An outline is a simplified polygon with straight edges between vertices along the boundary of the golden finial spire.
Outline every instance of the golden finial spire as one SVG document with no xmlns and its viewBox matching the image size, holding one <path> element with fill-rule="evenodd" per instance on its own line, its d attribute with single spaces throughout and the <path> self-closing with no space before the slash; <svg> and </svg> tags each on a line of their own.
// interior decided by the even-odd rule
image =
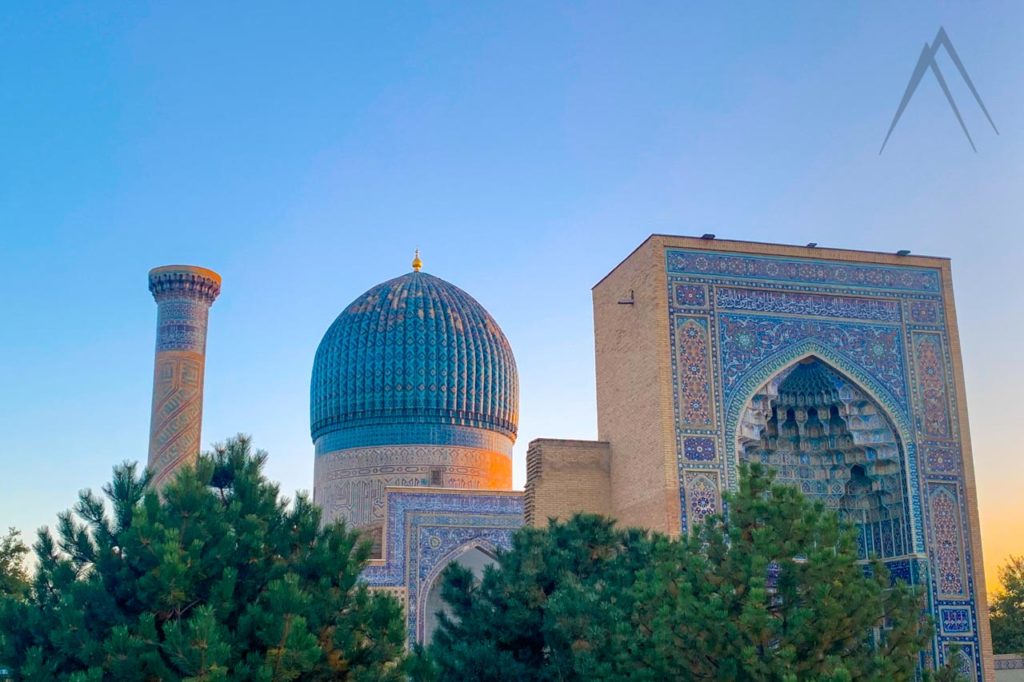
<svg viewBox="0 0 1024 682">
<path fill-rule="evenodd" d="M 421 269 L 423 264 L 420 255 L 418 248 L 417 250 L 416 248 L 414 258 L 412 262 L 412 267 L 415 272 L 419 272 Z"/>
</svg>

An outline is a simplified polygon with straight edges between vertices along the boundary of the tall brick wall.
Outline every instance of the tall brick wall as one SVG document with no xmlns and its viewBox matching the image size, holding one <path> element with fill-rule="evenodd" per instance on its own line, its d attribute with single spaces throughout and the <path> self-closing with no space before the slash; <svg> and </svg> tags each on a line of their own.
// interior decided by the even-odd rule
<svg viewBox="0 0 1024 682">
<path fill-rule="evenodd" d="M 527 455 L 527 479 L 524 498 L 524 515 L 526 525 L 545 527 L 549 518 L 564 519 L 577 512 L 584 512 L 611 515 L 610 495 L 611 486 L 609 474 L 611 448 L 607 442 L 574 440 L 536 439 L 529 444 Z"/>
<path fill-rule="evenodd" d="M 661 243 L 649 239 L 593 289 L 597 381 L 598 439 L 611 443 L 611 512 L 623 525 L 641 526 L 668 533 L 677 533 L 679 529 L 679 504 L 675 456 L 670 357 L 667 334 L 666 278 Z"/>
</svg>

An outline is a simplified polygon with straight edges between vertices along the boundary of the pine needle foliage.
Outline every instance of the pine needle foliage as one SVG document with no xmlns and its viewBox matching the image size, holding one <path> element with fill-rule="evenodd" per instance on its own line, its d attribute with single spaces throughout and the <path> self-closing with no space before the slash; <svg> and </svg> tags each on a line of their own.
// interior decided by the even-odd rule
<svg viewBox="0 0 1024 682">
<path fill-rule="evenodd" d="M 357 579 L 369 556 L 369 545 L 341 523 L 322 526 L 320 510 L 302 493 L 290 504 L 262 474 L 267 453 L 253 450 L 249 438 L 240 435 L 185 468 L 159 493 L 149 486 L 150 475 L 130 463 L 116 467 L 103 499 L 85 490 L 72 510 L 59 515 L 56 536 L 43 528 L 35 546 L 38 568 L 24 599 L 0 598 L 0 661 L 20 680 L 215 682 L 221 680 L 285 681 L 290 680 L 404 680 L 404 621 L 399 603 L 389 596 L 371 594 Z"/>
<path fill-rule="evenodd" d="M 854 530 L 840 522 L 836 514 L 800 494 L 795 488 L 776 484 L 772 473 L 757 465 L 741 469 L 739 490 L 724 497 L 728 514 L 711 517 L 691 535 L 678 539 L 616 526 L 609 519 L 581 514 L 543 529 L 524 528 L 516 534 L 512 547 L 479 580 L 458 564 L 445 570 L 442 594 L 447 604 L 431 646 L 419 655 L 419 679 L 482 681 L 545 680 L 638 680 L 781 681 L 914 680 L 931 634 L 920 591 L 898 581 L 892 584 L 883 564 L 858 562 Z"/>
<path fill-rule="evenodd" d="M 29 582 L 24 563 L 24 557 L 28 553 L 28 549 L 21 539 L 19 531 L 11 527 L 0 540 L 0 596 L 20 597 L 27 591 Z"/>
<path fill-rule="evenodd" d="M 1024 556 L 1011 556 L 1005 565 L 1000 568 L 1001 589 L 997 592 L 990 606 L 991 615 L 990 619 L 994 654 L 1024 654 Z"/>
</svg>

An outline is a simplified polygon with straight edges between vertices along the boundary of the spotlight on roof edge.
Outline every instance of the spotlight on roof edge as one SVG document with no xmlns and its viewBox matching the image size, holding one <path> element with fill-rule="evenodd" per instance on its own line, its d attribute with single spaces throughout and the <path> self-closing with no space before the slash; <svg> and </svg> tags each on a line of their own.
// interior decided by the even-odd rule
<svg viewBox="0 0 1024 682">
<path fill-rule="evenodd" d="M 710 240 L 716 239 L 715 238 L 715 234 L 711 233 L 706 233 L 701 236 L 701 239 Z"/>
<path fill-rule="evenodd" d="M 817 247 L 818 244 L 815 242 L 810 242 L 805 246 L 808 248 L 813 248 Z"/>
<path fill-rule="evenodd" d="M 896 252 L 896 255 L 901 256 L 907 256 L 911 254 L 910 250 L 900 250 Z"/>
</svg>

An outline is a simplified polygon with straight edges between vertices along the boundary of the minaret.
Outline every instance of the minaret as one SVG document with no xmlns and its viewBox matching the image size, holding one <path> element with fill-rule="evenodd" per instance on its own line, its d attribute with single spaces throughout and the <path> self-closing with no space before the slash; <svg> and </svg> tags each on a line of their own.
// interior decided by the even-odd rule
<svg viewBox="0 0 1024 682">
<path fill-rule="evenodd" d="M 202 267 L 183 265 L 171 265 L 152 269 L 149 273 L 149 288 L 158 306 L 158 314 L 148 467 L 154 471 L 153 486 L 162 486 L 173 472 L 182 465 L 194 461 L 200 450 L 206 339 L 209 308 L 220 293 L 221 277 L 216 272 Z"/>
</svg>

